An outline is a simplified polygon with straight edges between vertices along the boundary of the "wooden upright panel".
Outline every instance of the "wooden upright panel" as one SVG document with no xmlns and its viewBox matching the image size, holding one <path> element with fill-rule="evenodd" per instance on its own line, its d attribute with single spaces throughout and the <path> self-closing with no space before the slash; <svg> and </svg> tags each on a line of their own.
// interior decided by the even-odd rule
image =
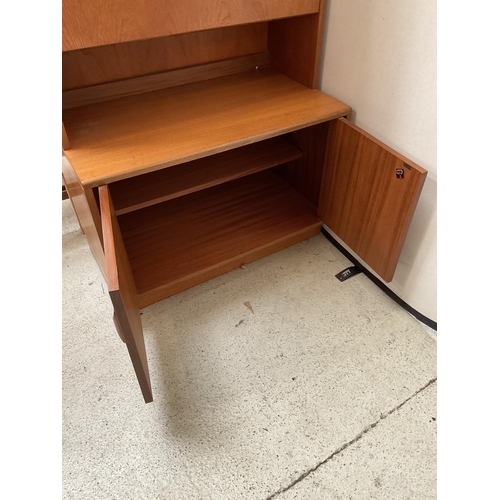
<svg viewBox="0 0 500 500">
<path fill-rule="evenodd" d="M 102 231 L 101 222 L 95 198 L 92 189 L 83 187 L 68 158 L 62 156 L 62 173 L 63 181 L 74 209 L 82 231 L 85 235 L 91 251 L 104 277 L 105 275 L 105 262 L 102 241 Z"/>
<path fill-rule="evenodd" d="M 64 123 L 62 123 L 62 149 L 64 150 L 66 150 L 70 149 L 70 145 L 69 141 L 64 125 Z"/>
<path fill-rule="evenodd" d="M 129 42 L 67 52 L 62 53 L 62 87 L 63 91 L 173 70 L 267 51 L 267 23 L 258 23 L 158 38 Z"/>
<path fill-rule="evenodd" d="M 67 51 L 135 40 L 139 40 L 241 24 L 246 24 L 318 12 L 319 0 L 136 0 L 62 0 L 62 13 L 63 17 L 62 28 L 63 35 L 62 40 L 63 51 Z"/>
<path fill-rule="evenodd" d="M 319 11 L 314 14 L 269 22 L 268 44 L 271 66 L 275 69 L 309 88 L 317 89 L 322 45 L 324 18 L 325 0 L 321 0 Z"/>
<path fill-rule="evenodd" d="M 341 118 L 333 129 L 329 143 L 334 145 L 327 151 L 318 213 L 323 222 L 376 272 L 388 283 L 392 280 L 402 248 L 427 172 L 422 168 L 347 121 Z"/>
<path fill-rule="evenodd" d="M 99 193 L 103 232 L 104 248 L 106 263 L 106 271 L 109 294 L 114 308 L 114 322 L 120 337 L 126 344 L 146 404 L 153 400 L 143 332 L 138 300 L 136 289 L 116 216 L 107 186 L 100 186 Z"/>
<path fill-rule="evenodd" d="M 287 140 L 304 154 L 301 157 L 281 166 L 275 168 L 274 170 L 312 204 L 316 207 L 318 206 L 322 177 L 329 127 L 329 122 L 325 122 L 320 124 L 295 131 L 287 135 Z"/>
</svg>

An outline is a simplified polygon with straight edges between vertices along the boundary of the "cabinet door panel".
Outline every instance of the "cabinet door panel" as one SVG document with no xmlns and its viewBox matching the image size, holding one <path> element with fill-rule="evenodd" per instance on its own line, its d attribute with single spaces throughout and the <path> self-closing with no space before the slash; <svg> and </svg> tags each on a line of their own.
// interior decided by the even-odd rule
<svg viewBox="0 0 500 500">
<path fill-rule="evenodd" d="M 341 118 L 331 124 L 329 144 L 325 162 L 318 213 L 323 222 L 347 245 L 387 282 L 392 280 L 414 211 L 420 195 L 427 172 L 422 168 L 382 143 L 345 119 Z"/>
<path fill-rule="evenodd" d="M 119 335 L 126 344 L 146 404 L 153 400 L 143 332 L 138 300 L 136 289 L 118 222 L 107 186 L 100 186 L 99 193 L 102 222 L 106 272 L 109 293 L 114 309 L 113 319 Z"/>
</svg>

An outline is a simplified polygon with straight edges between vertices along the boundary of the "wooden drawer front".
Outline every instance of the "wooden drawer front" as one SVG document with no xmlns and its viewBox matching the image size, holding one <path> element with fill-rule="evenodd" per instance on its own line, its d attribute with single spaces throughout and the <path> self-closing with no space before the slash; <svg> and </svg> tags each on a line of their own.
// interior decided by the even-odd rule
<svg viewBox="0 0 500 500">
<path fill-rule="evenodd" d="M 330 147 L 326 158 L 318 213 L 325 224 L 387 282 L 392 280 L 402 248 L 427 173 L 428 172 L 341 117 L 337 124 L 332 126 L 330 138 Z"/>
<path fill-rule="evenodd" d="M 129 41 L 152 38 L 221 27 L 237 25 L 315 13 L 319 11 L 319 0 L 228 0 L 224 1 L 188 0 L 63 0 L 62 8 L 63 18 L 63 51 L 67 51 Z"/>
</svg>

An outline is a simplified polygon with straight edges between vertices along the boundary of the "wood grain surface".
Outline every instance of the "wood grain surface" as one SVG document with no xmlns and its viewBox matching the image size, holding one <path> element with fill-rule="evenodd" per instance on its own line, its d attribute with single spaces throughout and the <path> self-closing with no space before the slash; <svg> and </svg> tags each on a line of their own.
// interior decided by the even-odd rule
<svg viewBox="0 0 500 500">
<path fill-rule="evenodd" d="M 105 262 L 103 249 L 101 220 L 93 191 L 89 188 L 84 188 L 69 161 L 63 155 L 62 162 L 62 171 L 63 183 L 65 186 L 82 231 L 85 235 L 90 249 L 103 275 L 106 276 Z"/>
<path fill-rule="evenodd" d="M 244 56 L 267 51 L 267 22 L 243 25 L 145 40 L 141 40 L 66 52 L 62 53 L 62 87 L 63 91 L 153 74 L 201 64 Z"/>
<path fill-rule="evenodd" d="M 114 308 L 113 320 L 121 339 L 125 342 L 146 404 L 153 400 L 151 385 L 138 299 L 134 281 L 130 268 L 121 233 L 107 186 L 100 186 L 99 194 L 102 222 L 107 281 L 109 294 Z"/>
<path fill-rule="evenodd" d="M 289 163 L 275 168 L 274 170 L 312 204 L 317 207 L 319 202 L 319 198 L 329 129 L 329 122 L 325 122 L 320 124 L 295 131 L 286 136 L 288 141 L 303 153 L 301 157 Z"/>
<path fill-rule="evenodd" d="M 342 116 L 351 111 L 348 106 L 317 90 L 311 90 L 272 70 L 265 69 L 123 98 L 64 111 L 63 118 L 72 149 L 66 153 L 84 186 L 97 186 L 232 149 Z"/>
<path fill-rule="evenodd" d="M 323 36 L 325 0 L 321 0 L 318 12 L 310 15 L 272 21 L 269 22 L 268 39 L 268 45 L 271 67 L 309 88 L 315 89 L 318 85 Z"/>
<path fill-rule="evenodd" d="M 269 67 L 269 54 L 265 52 L 231 59 L 178 69 L 162 73 L 123 80 L 79 89 L 70 90 L 62 92 L 62 106 L 63 110 L 132 95 L 147 92 L 173 87 L 253 70 L 257 67 L 262 68 Z"/>
<path fill-rule="evenodd" d="M 302 152 L 283 139 L 279 138 L 274 138 L 197 160 L 110 184 L 109 187 L 117 215 L 127 213 L 204 189 L 270 168 L 283 163 L 295 160 L 302 156 Z"/>
<path fill-rule="evenodd" d="M 252 23 L 318 12 L 319 0 L 217 0 L 213 1 L 199 0 L 85 0 L 62 0 L 62 47 L 64 51 L 158 37 L 235 25 Z"/>
<path fill-rule="evenodd" d="M 64 123 L 62 123 L 62 149 L 65 150 L 71 149 L 70 148 L 70 144 L 65 128 Z"/>
<path fill-rule="evenodd" d="M 401 155 L 346 120 L 339 119 L 336 127 L 332 127 L 332 135 L 329 140 L 330 147 L 327 152 L 318 213 L 325 224 L 378 274 L 388 283 L 392 280 L 409 226 L 427 173 L 426 170 Z M 397 178 L 397 170 L 402 170 L 404 178 Z"/>
<path fill-rule="evenodd" d="M 265 171 L 144 209 L 120 216 L 119 221 L 137 288 L 141 308 L 235 268 L 319 233 L 321 224 L 312 206 L 276 175 L 269 171 Z"/>
</svg>

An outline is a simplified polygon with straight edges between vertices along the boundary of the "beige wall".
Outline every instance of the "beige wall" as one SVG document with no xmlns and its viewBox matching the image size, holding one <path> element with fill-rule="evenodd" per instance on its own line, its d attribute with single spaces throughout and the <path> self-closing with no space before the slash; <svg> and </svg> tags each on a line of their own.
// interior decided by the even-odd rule
<svg viewBox="0 0 500 500">
<path fill-rule="evenodd" d="M 353 109 L 352 122 L 428 170 L 428 175 L 393 281 L 388 286 L 400 297 L 425 316 L 437 321 L 436 274 L 436 239 L 437 180 L 436 149 L 436 0 L 327 0 L 323 57 L 320 76 L 320 89 L 350 105 Z"/>
</svg>

